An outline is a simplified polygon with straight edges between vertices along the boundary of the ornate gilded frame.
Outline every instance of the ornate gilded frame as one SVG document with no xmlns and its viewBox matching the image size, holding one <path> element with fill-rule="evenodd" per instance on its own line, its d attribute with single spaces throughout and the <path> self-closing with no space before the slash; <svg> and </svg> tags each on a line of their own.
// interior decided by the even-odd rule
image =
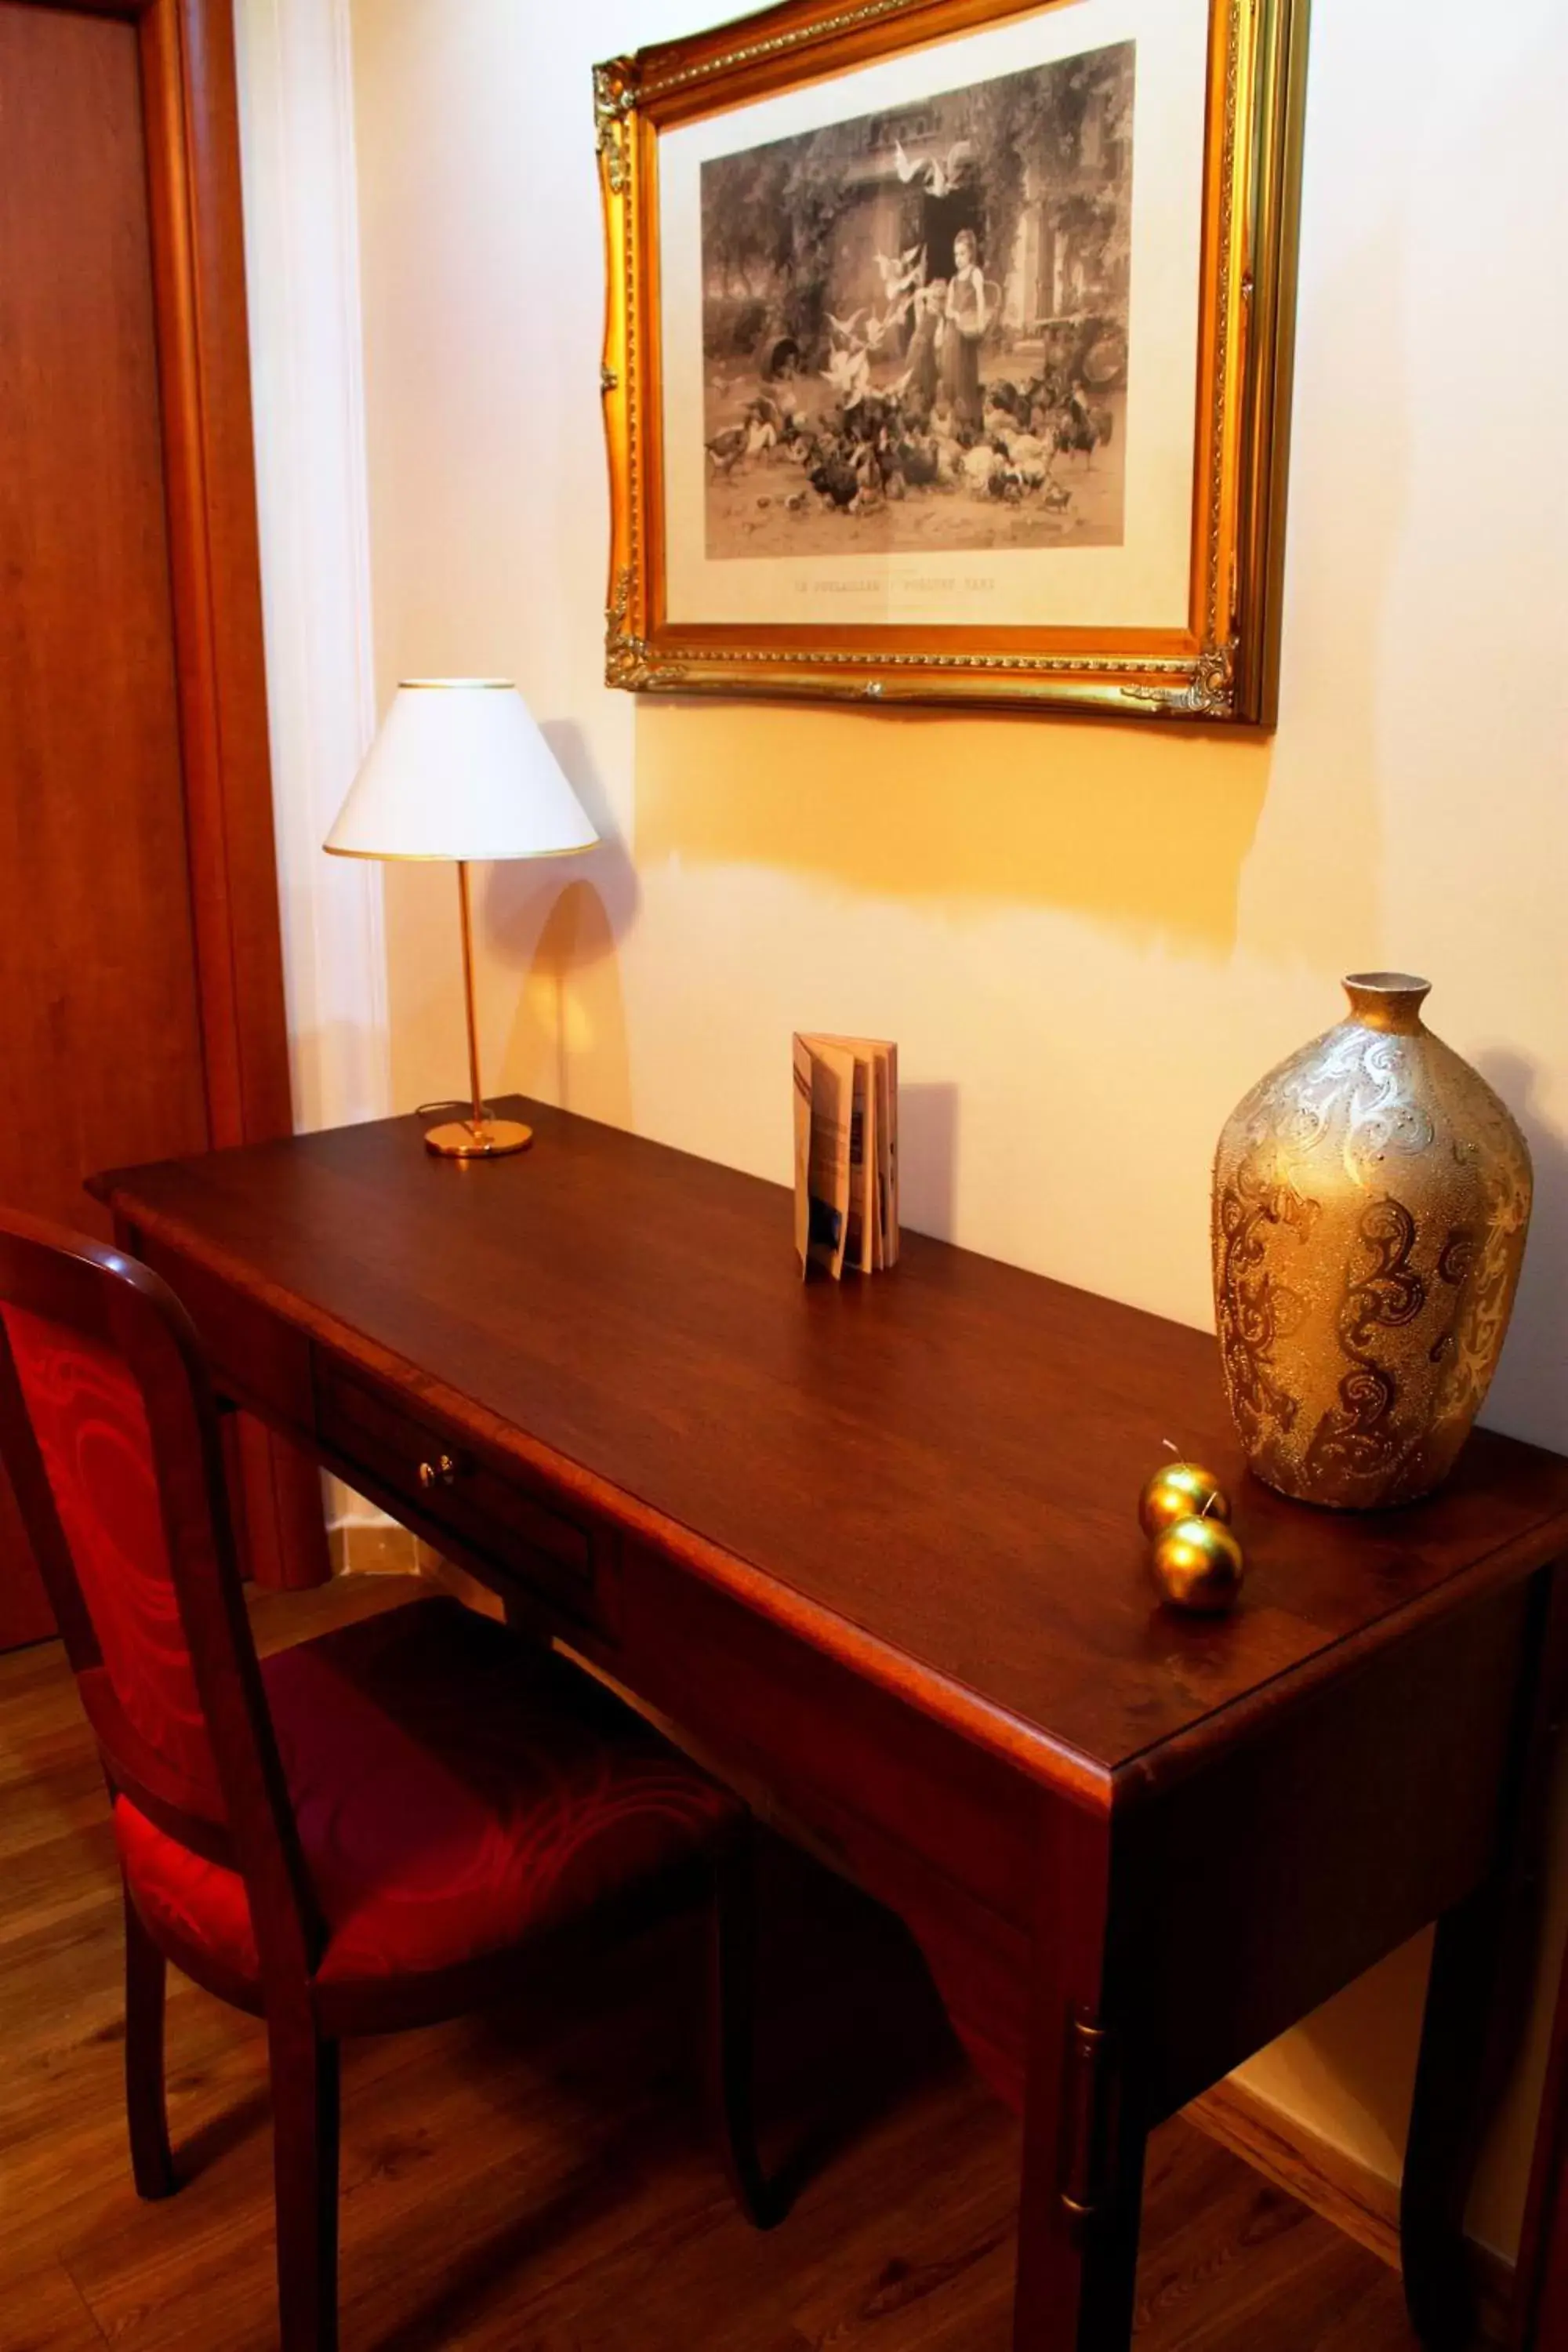
<svg viewBox="0 0 1568 2352">
<path fill-rule="evenodd" d="M 922 44 L 1038 10 L 1043 0 L 786 0 L 744 21 L 602 64 L 595 72 L 595 123 L 609 264 L 602 391 L 609 463 L 612 527 L 606 636 L 606 682 L 634 691 L 1016 705 L 1271 726 L 1276 717 L 1308 0 L 1191 0 L 1209 14 L 1209 58 L 1199 338 L 1198 437 L 1188 625 L 1179 630 L 673 625 L 663 616 L 658 140 L 666 129 Z"/>
</svg>

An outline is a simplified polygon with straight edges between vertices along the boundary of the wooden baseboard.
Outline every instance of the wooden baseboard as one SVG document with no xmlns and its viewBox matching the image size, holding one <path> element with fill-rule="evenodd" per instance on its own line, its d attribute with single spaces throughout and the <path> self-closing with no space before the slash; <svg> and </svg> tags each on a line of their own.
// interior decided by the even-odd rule
<svg viewBox="0 0 1568 2352">
<path fill-rule="evenodd" d="M 1190 2122 L 1396 2271 L 1400 2268 L 1399 2189 L 1329 2142 L 1304 2128 L 1234 2078 L 1219 2084 L 1184 2111 Z M 1513 2294 L 1514 2266 L 1472 2240 L 1469 2247 L 1482 2343 L 1492 2347 L 1507 2345 Z"/>
<path fill-rule="evenodd" d="M 1238 2081 L 1226 2080 L 1184 2110 L 1187 2120 L 1250 2164 L 1253 2168 L 1394 2269 L 1400 2266 L 1398 2189 L 1328 2142 L 1297 2126 L 1290 2118 Z"/>
</svg>

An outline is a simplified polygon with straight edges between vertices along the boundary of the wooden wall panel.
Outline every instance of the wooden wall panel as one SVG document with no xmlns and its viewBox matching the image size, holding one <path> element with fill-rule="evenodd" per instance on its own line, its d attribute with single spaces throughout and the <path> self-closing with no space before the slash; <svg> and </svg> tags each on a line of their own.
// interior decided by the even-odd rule
<svg viewBox="0 0 1568 2352">
<path fill-rule="evenodd" d="M 291 1123 L 268 762 L 251 432 L 232 26 L 225 0 L 161 0 L 84 9 L 0 0 L 0 1018 L 5 1084 L 0 1127 L 0 1200 L 78 1226 L 107 1230 L 81 1181 L 96 1169 L 285 1133 Z M 326 1571 L 316 1472 L 249 1428 L 236 1433 L 246 1558 L 268 1581 L 309 1580 Z M 8 1495 L 0 1487 L 0 1648 L 48 1633 L 52 1624 Z"/>
</svg>

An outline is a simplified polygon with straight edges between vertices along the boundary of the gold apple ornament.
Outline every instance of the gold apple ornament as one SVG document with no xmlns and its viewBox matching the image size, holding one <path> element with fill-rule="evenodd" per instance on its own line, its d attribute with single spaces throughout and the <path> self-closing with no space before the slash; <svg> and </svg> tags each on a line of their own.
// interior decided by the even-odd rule
<svg viewBox="0 0 1568 2352">
<path fill-rule="evenodd" d="M 1230 1504 L 1214 1474 L 1200 1465 L 1184 1460 L 1173 1460 L 1159 1468 L 1148 1480 L 1140 1494 L 1139 1517 L 1145 1534 L 1153 1541 L 1182 1519 L 1205 1517 L 1227 1522 L 1230 1517 Z"/>
<path fill-rule="evenodd" d="M 1173 1607 L 1193 1613 L 1218 1615 L 1236 1606 L 1245 1575 L 1245 1555 L 1229 1525 L 1231 1504 L 1215 1475 L 1200 1464 L 1174 1459 L 1152 1474 L 1141 1491 L 1139 1519 L 1151 1542 L 1150 1565 L 1163 1599 Z M 1166 1440 L 1173 1456 L 1177 1449 Z"/>
<path fill-rule="evenodd" d="M 1194 1613 L 1217 1615 L 1231 1610 L 1238 1599 L 1245 1575 L 1245 1558 L 1241 1547 L 1228 1525 L 1215 1516 L 1180 1518 L 1157 1537 L 1151 1550 L 1151 1566 L 1163 1598 L 1173 1607 Z"/>
</svg>

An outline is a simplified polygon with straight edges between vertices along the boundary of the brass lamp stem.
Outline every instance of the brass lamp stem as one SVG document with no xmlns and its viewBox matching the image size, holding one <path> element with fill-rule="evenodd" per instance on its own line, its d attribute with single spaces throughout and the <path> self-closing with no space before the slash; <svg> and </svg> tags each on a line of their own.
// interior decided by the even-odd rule
<svg viewBox="0 0 1568 2352">
<path fill-rule="evenodd" d="M 485 1123 L 479 1071 L 472 944 L 472 926 L 468 860 L 459 859 L 457 864 L 459 906 L 472 1124 L 477 1136 Z"/>
<path fill-rule="evenodd" d="M 481 1089 L 478 1041 L 470 895 L 468 861 L 457 860 L 471 1111 L 468 1119 L 444 1123 L 426 1132 L 426 1147 L 438 1155 L 464 1159 L 500 1157 L 523 1150 L 531 1140 L 531 1129 L 517 1121 L 487 1118 Z"/>
</svg>

